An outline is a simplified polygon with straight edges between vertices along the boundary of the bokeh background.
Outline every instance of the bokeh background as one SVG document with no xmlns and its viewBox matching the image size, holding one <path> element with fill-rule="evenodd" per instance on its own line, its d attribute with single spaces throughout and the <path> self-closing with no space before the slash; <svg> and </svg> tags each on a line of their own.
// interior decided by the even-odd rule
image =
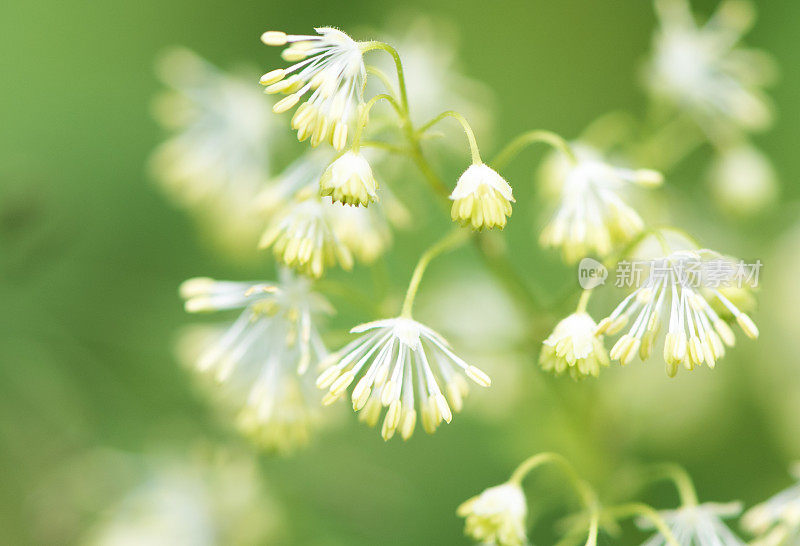
<svg viewBox="0 0 800 546">
<path fill-rule="evenodd" d="M 691 205 L 673 215 L 708 246 L 765 263 L 757 319 L 763 336 L 757 343 L 744 340 L 712 372 L 705 368 L 669 381 L 658 364 L 611 368 L 598 379 L 580 383 L 545 376 L 536 366 L 538 339 L 501 357 L 481 355 L 481 346 L 468 348 L 495 377 L 494 389 L 473 395 L 462 414 L 431 437 L 418 433 L 410 442 L 385 442 L 346 411 L 332 417 L 334 424 L 316 435 L 309 448 L 288 459 L 263 456 L 216 417 L 172 352 L 177 331 L 188 322 L 176 292 L 180 281 L 198 275 L 237 279 L 270 277 L 274 270 L 267 252 L 247 262 L 229 259 L 206 243 L 190 217 L 169 204 L 147 174 L 147 158 L 164 135 L 151 116 L 152 99 L 161 87 L 154 73 L 154 60 L 165 47 L 183 44 L 225 69 L 249 62 L 255 79 L 277 60 L 257 39 L 266 28 L 306 32 L 313 26 L 335 25 L 349 31 L 393 27 L 397 5 L 387 1 L 309 2 L 108 1 L 91 3 L 6 1 L 0 17 L 3 74 L 0 94 L 0 538 L 2 544 L 81 543 L 123 490 L 145 478 L 112 462 L 122 458 L 185 469 L 198 459 L 215 469 L 217 449 L 232 450 L 255 467 L 236 479 L 255 487 L 264 509 L 209 515 L 209 520 L 257 530 L 241 543 L 306 544 L 461 544 L 466 542 L 454 508 L 466 498 L 504 479 L 523 457 L 552 449 L 565 454 L 608 500 L 633 494 L 662 508 L 675 504 L 668 486 L 628 491 L 627 470 L 647 462 L 676 461 L 692 472 L 702 499 L 756 503 L 787 484 L 786 466 L 800 456 L 800 384 L 797 273 L 800 266 L 800 153 L 800 74 L 797 61 L 800 4 L 791 0 L 758 1 L 759 21 L 746 41 L 775 55 L 782 77 L 770 92 L 779 113 L 774 128 L 755 139 L 774 164 L 782 185 L 780 203 L 754 219 L 733 219 L 715 208 L 701 180 L 707 160 L 700 151 L 681 164 L 667 183 Z M 543 127 L 572 138 L 601 113 L 621 108 L 639 113 L 645 102 L 639 75 L 655 23 L 651 3 L 636 0 L 546 1 L 409 0 L 402 8 L 426 14 L 456 30 L 462 70 L 494 91 L 495 131 L 479 137 L 489 151 L 525 129 Z M 572 271 L 536 245 L 533 178 L 542 151 L 528 152 L 506 172 L 519 202 L 506 235 L 517 265 L 542 294 L 559 294 L 574 283 Z M 420 296 L 420 308 L 444 333 L 457 328 L 456 318 L 481 333 L 481 297 L 497 302 L 503 295 L 480 288 L 480 264 L 468 250 L 433 267 Z M 538 524 L 530 533 L 536 543 L 553 543 L 552 524 L 573 502 L 555 477 L 530 480 L 529 499 Z M 393 286 L 401 291 L 414 258 L 446 223 L 423 223 L 400 236 L 388 260 Z M 460 301 L 460 311 L 444 312 L 433 293 Z M 341 328 L 367 317 L 351 311 L 333 322 Z M 628 527 L 617 543 L 634 544 L 644 536 Z M 697 0 L 695 10 L 709 14 L 716 2 Z M 196 544 L 227 542 L 215 531 Z M 612 296 L 596 303 L 599 314 L 610 310 Z M 442 173 L 455 180 L 459 166 Z M 165 505 L 180 512 L 174 498 Z"/>
</svg>

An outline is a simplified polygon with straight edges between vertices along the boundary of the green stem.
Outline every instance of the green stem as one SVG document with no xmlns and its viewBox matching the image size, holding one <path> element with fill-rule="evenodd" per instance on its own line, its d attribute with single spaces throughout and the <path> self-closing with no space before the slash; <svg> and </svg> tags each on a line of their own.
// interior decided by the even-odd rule
<svg viewBox="0 0 800 546">
<path fill-rule="evenodd" d="M 420 137 L 425 130 L 440 120 L 435 120 L 423 126 L 423 130 L 415 130 L 410 119 L 408 108 L 406 85 L 402 69 L 402 64 L 396 51 L 388 45 L 381 42 L 365 42 L 360 45 L 364 52 L 374 49 L 382 49 L 392 54 L 397 68 L 401 99 L 401 128 L 410 148 L 408 152 L 417 167 L 433 190 L 447 202 L 450 194 L 449 186 L 438 176 L 424 156 L 420 142 Z M 519 276 L 509 262 L 503 250 L 494 248 L 498 245 L 490 245 L 488 239 L 484 233 L 472 238 L 477 250 L 490 271 L 497 276 L 509 292 L 527 307 L 532 315 L 539 311 L 541 307 L 538 300 Z"/>
<path fill-rule="evenodd" d="M 433 126 L 448 117 L 454 118 L 461 124 L 469 143 L 473 164 L 481 164 L 482 162 L 476 138 L 470 125 L 463 115 L 453 110 L 443 112 L 419 128 L 418 133 L 423 134 Z"/>
<path fill-rule="evenodd" d="M 690 507 L 697 506 L 698 502 L 697 493 L 691 478 L 684 468 L 676 464 L 670 463 L 665 463 L 653 467 L 651 472 L 654 480 L 666 479 L 672 481 L 677 489 L 682 507 Z"/>
<path fill-rule="evenodd" d="M 672 546 L 680 546 L 673 534 L 664 520 L 652 507 L 642 503 L 631 503 L 608 508 L 605 512 L 615 519 L 620 519 L 635 516 L 643 517 L 651 521 L 655 527 L 664 538 L 667 543 Z"/>
<path fill-rule="evenodd" d="M 403 113 L 396 101 L 393 97 L 387 94 L 379 94 L 370 98 L 370 99 L 361 110 L 358 121 L 358 123 L 354 137 L 352 147 L 353 151 L 358 151 L 362 134 L 368 122 L 369 114 L 374 105 L 381 100 L 385 100 L 391 104 L 401 118 L 402 119 Z"/>
<path fill-rule="evenodd" d="M 585 311 L 592 293 L 591 288 L 582 292 L 576 311 L 578 313 L 584 313 Z"/>
<path fill-rule="evenodd" d="M 573 165 L 578 162 L 575 154 L 568 142 L 556 133 L 545 130 L 534 130 L 523 133 L 514 139 L 500 151 L 492 162 L 492 167 L 498 170 L 502 169 L 523 149 L 530 144 L 539 143 L 545 143 L 550 145 L 564 154 Z"/>
<path fill-rule="evenodd" d="M 395 48 L 386 43 L 378 41 L 361 42 L 359 45 L 363 54 L 372 50 L 383 50 L 391 55 L 395 64 L 397 74 L 400 93 L 400 102 L 403 110 L 408 118 L 409 109 L 406 84 L 403 67 L 399 54 Z"/>
<path fill-rule="evenodd" d="M 596 495 L 592 489 L 577 473 L 567 459 L 557 453 L 551 452 L 545 452 L 530 457 L 521 463 L 512 474 L 508 482 L 521 485 L 522 480 L 533 470 L 545 464 L 555 464 L 565 473 L 580 499 L 581 503 L 590 515 L 590 526 L 586 546 L 596 546 L 599 524 L 600 510 Z"/>
<path fill-rule="evenodd" d="M 411 318 L 412 307 L 421 281 L 425 271 L 430 262 L 436 257 L 445 252 L 454 248 L 463 242 L 469 233 L 467 230 L 457 229 L 450 233 L 426 250 L 420 258 L 414 270 L 402 307 L 401 316 L 407 318 Z"/>
<path fill-rule="evenodd" d="M 378 78 L 384 86 L 390 93 L 394 94 L 394 87 L 388 76 L 385 72 L 374 66 L 368 65 L 366 67 L 366 71 L 368 75 L 372 75 Z"/>
</svg>

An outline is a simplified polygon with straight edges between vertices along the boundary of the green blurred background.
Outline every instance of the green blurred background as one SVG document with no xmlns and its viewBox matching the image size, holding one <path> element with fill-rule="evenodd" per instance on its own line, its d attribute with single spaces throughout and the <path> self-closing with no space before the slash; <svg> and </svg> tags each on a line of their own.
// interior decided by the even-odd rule
<svg viewBox="0 0 800 546">
<path fill-rule="evenodd" d="M 229 264 L 203 244 L 191 220 L 165 200 L 146 173 L 146 159 L 163 134 L 150 115 L 151 100 L 160 87 L 153 73 L 154 58 L 167 46 L 185 45 L 223 68 L 246 61 L 266 71 L 276 59 L 257 39 L 266 28 L 306 32 L 313 26 L 335 25 L 346 30 L 391 25 L 396 4 L 382 0 L 316 3 L 183 1 L 31 2 L 12 0 L 2 7 L 3 81 L 0 91 L 0 464 L 0 543 L 42 543 L 35 498 L 64 463 L 97 445 L 137 453 L 158 448 L 187 453 L 198 440 L 249 447 L 219 424 L 171 353 L 175 333 L 186 321 L 176 290 L 181 281 L 196 274 L 235 279 L 258 278 L 273 270 L 266 253 L 256 265 Z M 464 544 L 456 505 L 485 487 L 502 481 L 522 458 L 541 449 L 562 451 L 608 498 L 616 496 L 620 472 L 636 463 L 673 460 L 689 468 L 704 500 L 757 502 L 784 485 L 786 465 L 800 454 L 800 418 L 783 404 L 800 393 L 795 350 L 798 314 L 785 315 L 787 293 L 775 293 L 784 245 L 799 249 L 785 234 L 798 219 L 800 160 L 800 74 L 797 61 L 800 3 L 790 0 L 758 1 L 759 21 L 746 41 L 775 55 L 783 76 L 771 92 L 778 109 L 777 124 L 756 141 L 772 160 L 783 184 L 781 207 L 751 221 L 735 223 L 712 208 L 698 180 L 704 163 L 690 159 L 668 183 L 707 202 L 676 214 L 709 246 L 765 262 L 761 307 L 755 315 L 764 336 L 756 344 L 743 339 L 714 372 L 704 369 L 668 381 L 660 365 L 609 370 L 597 380 L 579 383 L 542 376 L 535 364 L 536 348 L 504 364 L 515 368 L 496 381 L 503 402 L 487 394 L 432 438 L 420 433 L 407 443 L 387 443 L 346 413 L 341 424 L 319 434 L 309 449 L 289 459 L 259 458 L 265 488 L 281 507 L 281 544 Z M 525 129 L 543 127 L 573 138 L 596 116 L 618 108 L 641 112 L 645 100 L 637 77 L 655 24 L 651 3 L 639 0 L 496 1 L 448 0 L 435 3 L 411 0 L 402 7 L 422 10 L 457 27 L 464 70 L 497 93 L 495 147 Z M 507 173 L 520 203 L 507 233 L 520 271 L 535 271 L 543 291 L 559 292 L 571 274 L 554 255 L 537 250 L 533 215 L 526 215 L 537 151 L 518 161 Z M 550 524 L 570 498 L 548 479 L 531 482 L 531 510 L 545 521 L 530 534 L 541 544 L 551 543 Z M 398 287 L 409 274 L 410 258 L 421 251 L 413 232 L 398 240 Z M 655 487 L 642 494 L 657 507 L 675 503 L 670 489 Z M 716 2 L 694 1 L 697 12 L 709 13 Z M 625 541 L 643 537 L 629 529 Z M 85 480 L 112 479 L 90 473 Z M 65 534 L 63 544 L 79 540 Z"/>
</svg>

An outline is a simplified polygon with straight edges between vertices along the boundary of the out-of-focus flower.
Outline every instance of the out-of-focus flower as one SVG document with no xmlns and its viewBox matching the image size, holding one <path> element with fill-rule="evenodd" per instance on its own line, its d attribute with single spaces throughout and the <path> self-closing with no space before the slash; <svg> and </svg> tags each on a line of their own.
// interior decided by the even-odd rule
<svg viewBox="0 0 800 546">
<path fill-rule="evenodd" d="M 172 136 L 154 152 L 151 164 L 154 175 L 175 202 L 201 216 L 204 222 L 211 222 L 208 231 L 223 242 L 234 244 L 240 241 L 253 244 L 259 228 L 253 201 L 269 175 L 271 154 L 276 144 L 280 142 L 280 126 L 269 113 L 269 106 L 259 92 L 245 79 L 223 73 L 188 49 L 174 49 L 162 56 L 158 65 L 158 73 L 168 89 L 156 101 L 155 116 L 161 124 L 172 132 Z"/>
<path fill-rule="evenodd" d="M 392 242 L 392 233 L 386 218 L 380 206 L 372 206 L 368 208 L 344 206 L 339 204 L 332 204 L 330 208 L 332 228 L 341 242 L 348 247 L 357 260 L 370 265 L 378 258 L 383 255 Z"/>
<path fill-rule="evenodd" d="M 502 546 L 520 546 L 527 543 L 525 524 L 527 513 L 527 505 L 524 493 L 519 484 L 514 482 L 508 482 L 497 486 L 491 487 L 461 504 L 457 510 L 457 515 L 466 518 L 464 532 L 473 539 L 484 544 Z"/>
<path fill-rule="evenodd" d="M 769 160 L 761 151 L 749 144 L 741 144 L 724 150 L 715 159 L 708 174 L 712 193 L 718 204 L 725 210 L 734 214 L 745 216 L 758 213 L 774 202 L 778 194 L 778 184 L 775 172 Z"/>
<path fill-rule="evenodd" d="M 265 488 L 255 460 L 245 454 L 199 444 L 178 452 L 168 451 L 142 455 L 103 449 L 95 449 L 61 462 L 56 473 L 47 477 L 32 499 L 32 507 L 41 523 L 35 524 L 37 541 L 41 543 L 75 543 L 95 546 L 162 545 L 210 546 L 216 544 L 240 546 L 280 542 L 286 538 L 282 526 L 283 510 Z"/>
<path fill-rule="evenodd" d="M 748 532 L 757 537 L 755 541 L 749 543 L 755 546 L 790 546 L 800 542 L 800 463 L 798 463 L 793 470 L 794 477 L 799 481 L 794 485 L 778 493 L 764 502 L 755 506 L 747 511 L 742 518 L 742 527 Z"/>
<path fill-rule="evenodd" d="M 725 504 L 713 503 L 705 503 L 697 505 L 687 505 L 675 510 L 662 511 L 658 513 L 666 522 L 680 546 L 744 546 L 744 542 L 735 535 L 722 520 L 738 516 L 742 510 L 742 503 L 734 502 Z M 645 542 L 642 546 L 666 546 L 670 544 L 660 532 Z M 636 524 L 643 529 L 653 529 L 652 521 L 644 519 L 639 519 Z"/>
<path fill-rule="evenodd" d="M 451 210 L 451 218 L 464 226 L 469 225 L 475 230 L 490 229 L 496 226 L 502 228 L 506 226 L 507 218 L 512 212 L 511 202 L 515 201 L 512 194 L 512 188 L 498 173 L 483 163 L 471 165 L 460 177 L 450 197 L 453 202 Z"/>
<path fill-rule="evenodd" d="M 610 352 L 611 359 L 618 360 L 624 365 L 629 363 L 638 355 L 641 360 L 646 360 L 651 353 L 666 318 L 669 325 L 664 344 L 664 358 L 668 375 L 674 377 L 681 363 L 689 370 L 704 363 L 713 368 L 717 360 L 724 355 L 724 344 L 731 346 L 736 342 L 733 332 L 726 322 L 715 312 L 699 289 L 705 286 L 709 293 L 727 307 L 747 336 L 755 339 L 758 335 L 758 329 L 748 315 L 742 312 L 721 293 L 719 289 L 707 286 L 703 271 L 703 263 L 721 259 L 720 255 L 707 250 L 679 251 L 650 262 L 648 276 L 643 284 L 621 302 L 608 318 L 601 320 L 596 333 L 613 335 L 621 330 L 635 318 L 629 332 L 620 337 Z"/>
<path fill-rule="evenodd" d="M 638 213 L 623 200 L 622 195 L 627 188 L 633 184 L 649 188 L 660 185 L 663 179 L 660 173 L 647 169 L 636 170 L 612 166 L 604 161 L 595 150 L 578 144 L 574 149 L 578 162 L 573 163 L 561 153 L 553 157 L 542 170 L 543 182 L 546 192 L 556 194 L 560 203 L 554 215 L 541 233 L 540 241 L 543 246 L 561 248 L 565 261 L 572 263 L 590 253 L 605 257 L 617 245 L 628 241 L 641 231 L 644 223 Z"/>
<path fill-rule="evenodd" d="M 291 44 L 281 53 L 284 59 L 295 64 L 285 69 L 272 70 L 261 77 L 261 84 L 266 86 L 266 93 L 282 93 L 288 95 L 273 106 L 274 112 L 281 113 L 293 108 L 307 93 L 312 92 L 297 109 L 292 119 L 292 127 L 297 130 L 298 139 L 302 141 L 310 137 L 314 147 L 327 140 L 339 151 L 343 150 L 347 142 L 348 127 L 357 112 L 366 76 L 366 71 L 360 46 L 345 33 L 333 28 L 324 27 L 315 29 L 318 35 L 290 35 L 277 31 L 267 31 L 260 38 L 265 45 L 280 46 Z"/>
<path fill-rule="evenodd" d="M 186 301 L 186 309 L 191 312 L 245 309 L 231 327 L 209 335 L 203 343 L 204 348 L 194 364 L 199 371 L 212 374 L 216 381 L 227 386 L 227 397 L 239 408 L 238 423 L 243 432 L 268 449 L 285 453 L 307 441 L 308 430 L 314 418 L 313 381 L 310 374 L 301 377 L 310 366 L 315 368 L 327 354 L 315 323 L 320 315 L 333 312 L 328 301 L 310 290 L 310 281 L 282 271 L 280 284 L 219 281 L 203 278 L 190 279 L 181 286 L 181 295 Z"/>
<path fill-rule="evenodd" d="M 601 336 L 596 335 L 597 326 L 594 320 L 585 312 L 577 312 L 570 315 L 558 323 L 553 332 L 544 340 L 539 359 L 540 366 L 546 371 L 553 371 L 557 376 L 568 370 L 573 379 L 581 379 L 588 376 L 598 377 L 601 367 L 609 366 L 609 358 L 603 343 Z"/>
<path fill-rule="evenodd" d="M 262 237 L 259 245 L 262 249 L 272 247 L 272 251 L 276 259 L 287 266 L 314 278 L 320 278 L 326 269 L 338 263 L 345 270 L 352 268 L 353 258 L 350 249 L 340 240 L 331 223 L 331 198 L 320 198 L 315 191 L 308 188 L 297 195 L 292 203 L 287 205 L 272 221 Z"/>
<path fill-rule="evenodd" d="M 723 0 L 705 25 L 699 26 L 695 20 L 687 0 L 657 0 L 655 4 L 661 27 L 654 37 L 653 54 L 647 68 L 647 85 L 653 96 L 667 100 L 695 117 L 702 127 L 720 123 L 749 130 L 766 128 L 772 121 L 771 106 L 761 89 L 774 80 L 775 70 L 771 57 L 760 51 L 738 47 L 739 40 L 752 26 L 755 16 L 755 7 L 747 0 Z"/>
<path fill-rule="evenodd" d="M 384 440 L 389 440 L 399 428 L 403 440 L 409 438 L 414 431 L 418 410 L 426 433 L 433 433 L 443 419 L 448 424 L 452 418 L 451 404 L 453 410 L 460 411 L 463 397 L 468 393 L 465 375 L 481 386 L 489 386 L 491 382 L 488 376 L 477 368 L 466 363 L 452 351 L 444 338 L 428 327 L 409 318 L 400 317 L 372 322 L 354 327 L 351 332 L 363 335 L 329 357 L 330 366 L 317 378 L 317 387 L 330 390 L 323 402 L 328 405 L 341 398 L 356 378 L 360 377 L 353 390 L 351 397 L 354 410 L 361 411 L 361 418 L 370 426 L 376 425 L 383 407 L 388 407 L 381 431 Z M 440 384 L 444 384 L 447 397 L 442 393 Z"/>
<path fill-rule="evenodd" d="M 324 172 L 319 183 L 321 196 L 331 196 L 334 202 L 339 202 L 349 205 L 361 205 L 366 206 L 378 199 L 376 190 L 378 186 L 369 163 L 363 155 L 357 152 L 348 151 L 332 162 Z"/>
</svg>

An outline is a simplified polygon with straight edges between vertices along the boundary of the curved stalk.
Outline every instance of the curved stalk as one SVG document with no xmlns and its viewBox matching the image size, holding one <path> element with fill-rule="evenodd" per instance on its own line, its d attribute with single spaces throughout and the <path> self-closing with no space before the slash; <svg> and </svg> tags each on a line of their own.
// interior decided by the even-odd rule
<svg viewBox="0 0 800 546">
<path fill-rule="evenodd" d="M 482 162 L 476 138 L 474 132 L 465 117 L 460 113 L 451 110 L 443 112 L 419 128 L 417 133 L 422 134 L 441 121 L 449 117 L 456 119 L 461 124 L 469 143 L 473 164 L 481 164 Z"/>
<path fill-rule="evenodd" d="M 409 107 L 404 72 L 401 59 L 396 49 L 390 45 L 386 43 L 378 41 L 361 42 L 359 45 L 363 54 L 372 50 L 381 50 L 390 54 L 394 61 L 396 69 L 400 94 L 400 102 L 403 110 L 408 118 Z"/>
<path fill-rule="evenodd" d="M 635 516 L 643 517 L 651 521 L 656 528 L 670 546 L 680 546 L 672 532 L 662 517 L 651 507 L 642 503 L 631 503 L 620 505 L 606 509 L 606 513 L 615 519 L 620 519 Z"/>
<path fill-rule="evenodd" d="M 466 240 L 469 231 L 462 229 L 456 229 L 450 233 L 426 250 L 420 258 L 414 270 L 403 304 L 401 312 L 401 316 L 411 319 L 411 313 L 414 301 L 421 281 L 425 271 L 430 262 L 436 257 L 445 252 L 454 248 Z"/>
<path fill-rule="evenodd" d="M 678 492 L 682 507 L 692 507 L 698 505 L 698 499 L 695 487 L 691 478 L 684 468 L 679 465 L 672 463 L 666 463 L 654 466 L 651 471 L 654 480 L 660 480 L 665 479 L 673 482 Z"/>
<path fill-rule="evenodd" d="M 361 137 L 368 122 L 369 113 L 376 103 L 381 100 L 385 100 L 391 104 L 401 118 L 402 119 L 403 114 L 395 99 L 391 95 L 385 94 L 379 94 L 370 98 L 370 99 L 361 110 L 352 145 L 353 151 L 358 151 Z"/>
<path fill-rule="evenodd" d="M 520 152 L 527 146 L 536 143 L 546 143 L 563 153 L 573 165 L 578 162 L 574 152 L 568 142 L 556 133 L 545 130 L 533 130 L 522 134 L 515 138 L 500 151 L 492 162 L 492 167 L 498 170 L 503 168 Z"/>
<path fill-rule="evenodd" d="M 522 480 L 534 469 L 548 463 L 556 464 L 566 475 L 574 489 L 578 494 L 581 503 L 590 515 L 590 526 L 586 546 L 596 546 L 599 527 L 600 510 L 596 495 L 592 489 L 577 473 L 567 459 L 558 453 L 546 452 L 531 456 L 520 464 L 510 477 L 509 482 L 521 485 Z"/>
</svg>

